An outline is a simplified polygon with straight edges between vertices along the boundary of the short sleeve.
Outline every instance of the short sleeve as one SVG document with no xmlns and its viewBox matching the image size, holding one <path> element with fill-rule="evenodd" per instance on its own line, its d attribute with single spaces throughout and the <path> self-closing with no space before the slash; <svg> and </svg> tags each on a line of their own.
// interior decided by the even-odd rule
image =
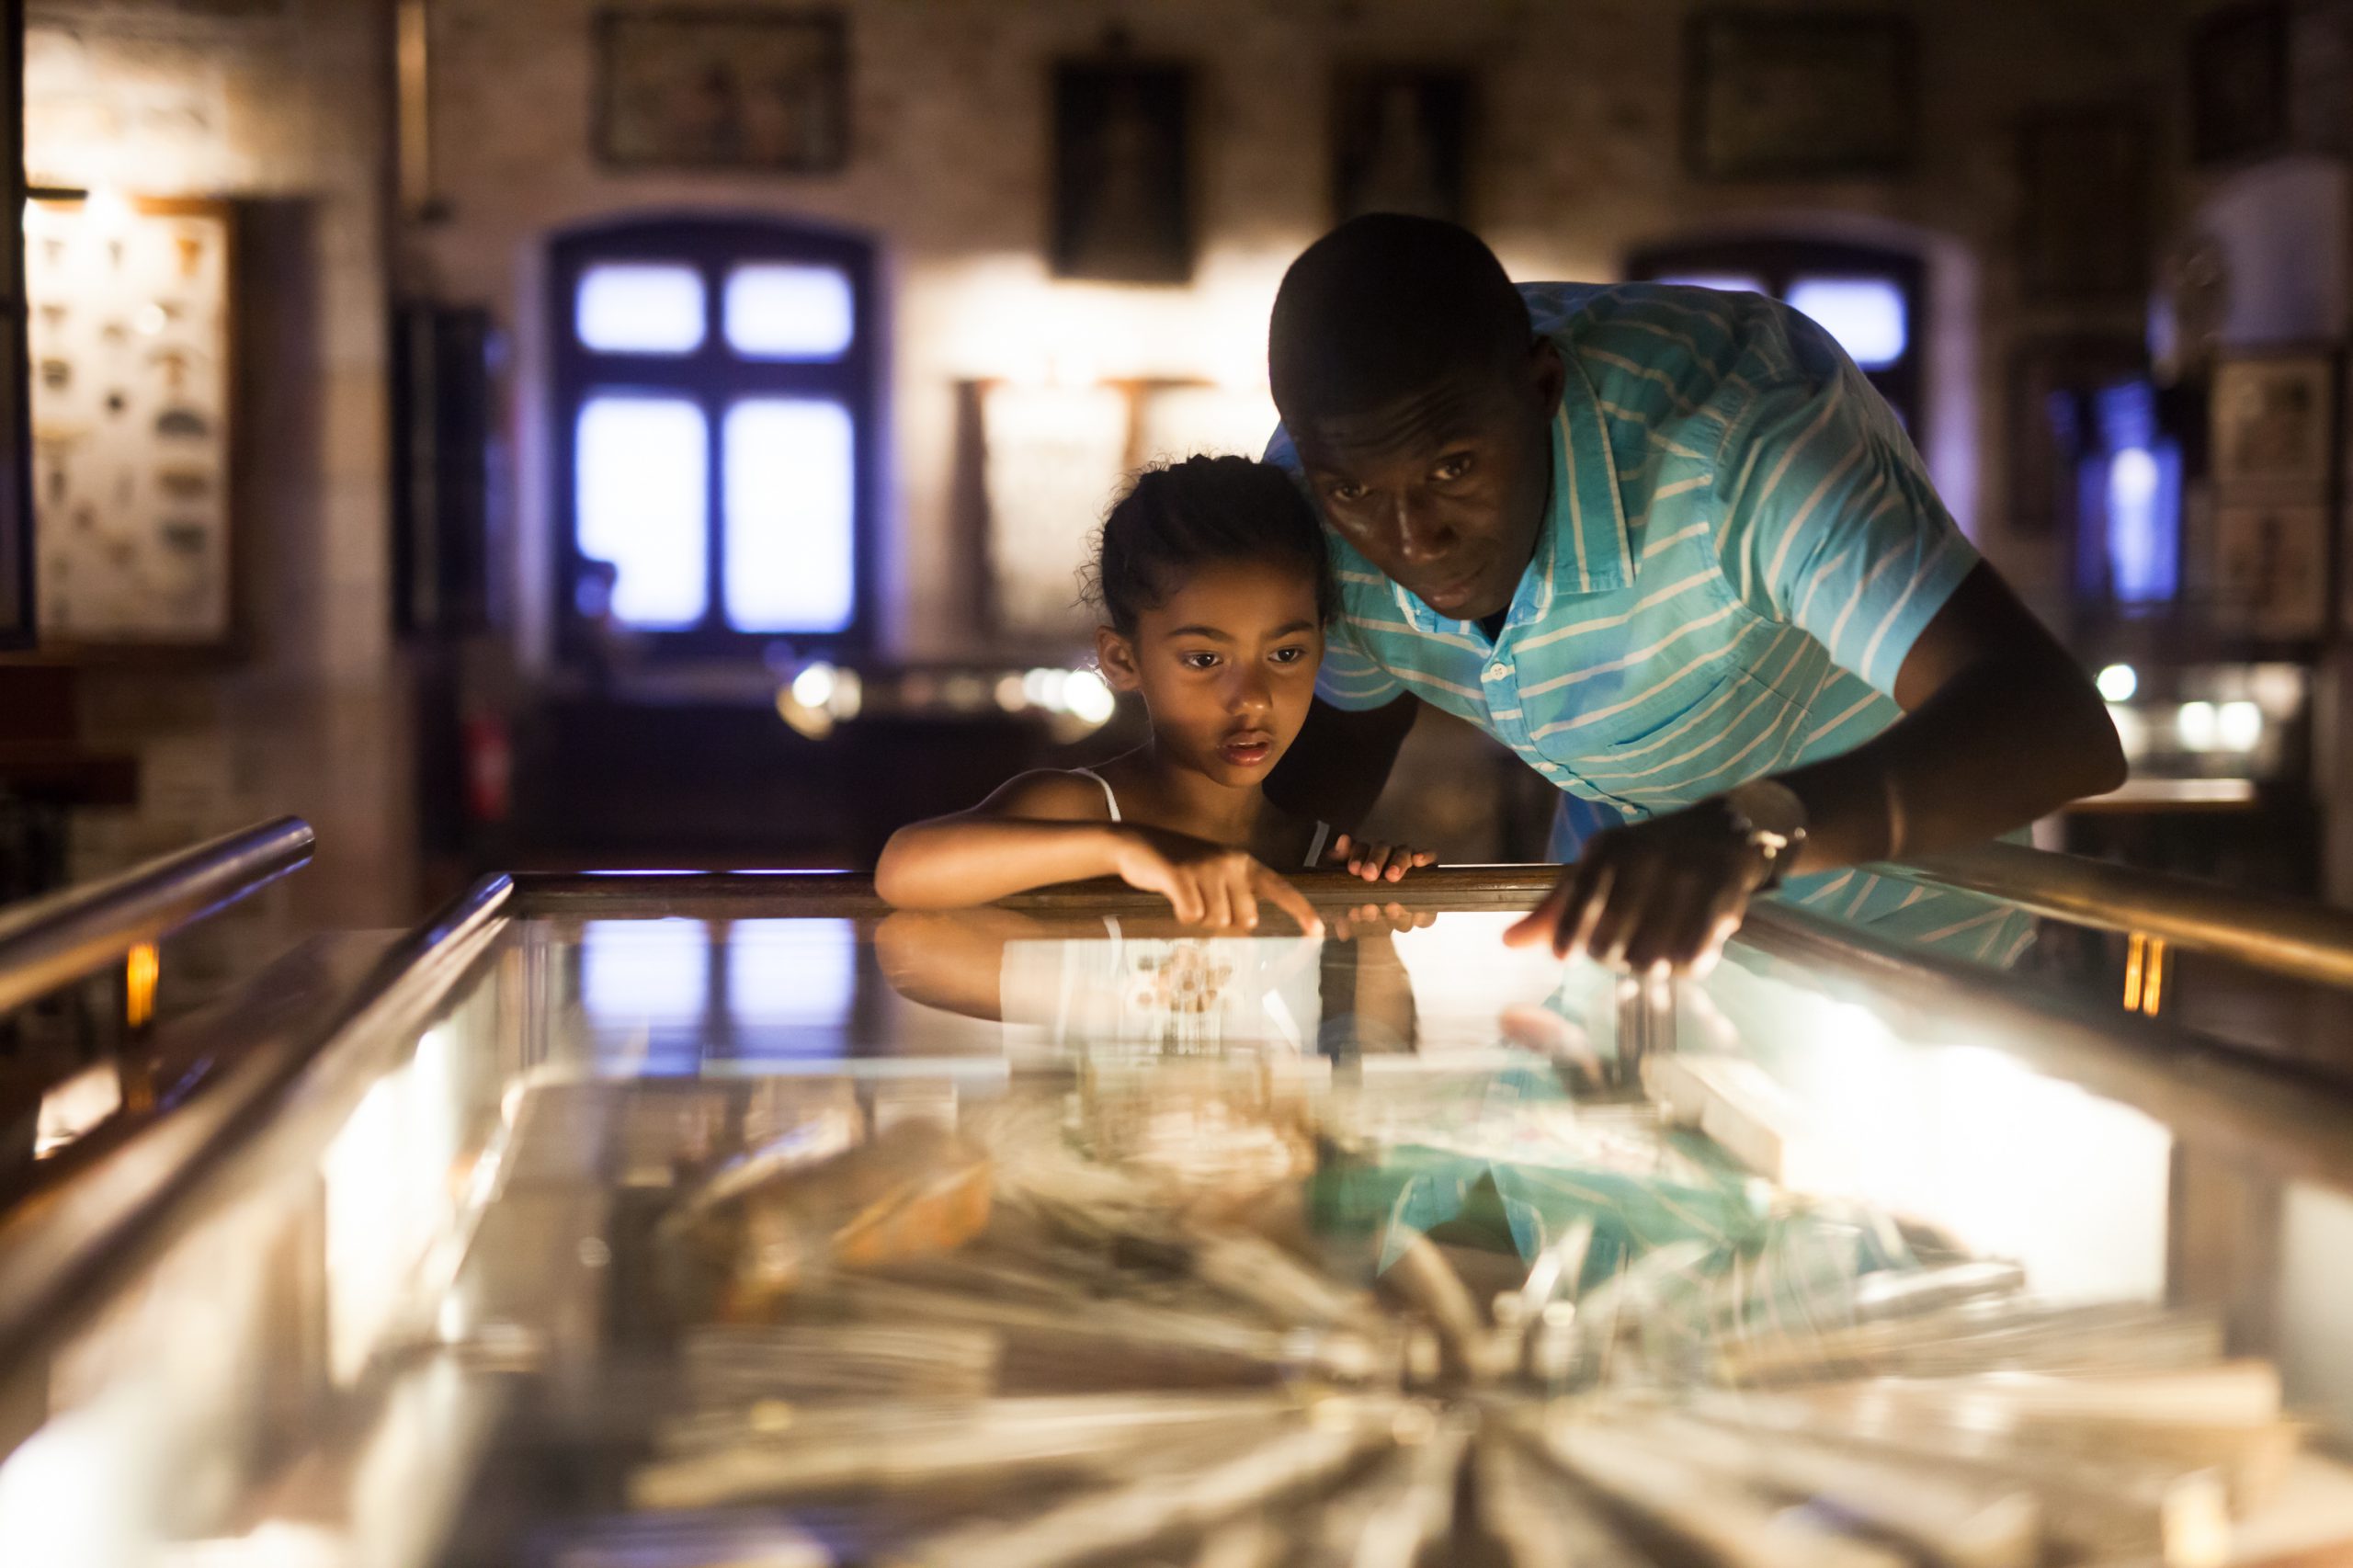
<svg viewBox="0 0 2353 1568">
<path fill-rule="evenodd" d="M 1338 619 L 1326 630 L 1325 651 L 1316 681 L 1315 695 L 1333 707 L 1353 712 L 1382 708 L 1405 694 L 1405 687 L 1366 651 L 1347 620 Z"/>
<path fill-rule="evenodd" d="M 1892 697 L 1897 674 L 1913 643 L 1980 559 L 1938 498 L 1913 445 L 1886 403 L 1825 332 L 1798 312 L 1779 306 L 1755 326 L 1732 382 L 1754 389 L 1727 424 L 1716 464 L 1716 488 L 1722 508 L 1718 554 L 1743 601 L 1771 619 L 1798 625 L 1825 646 L 1835 663 Z"/>
</svg>

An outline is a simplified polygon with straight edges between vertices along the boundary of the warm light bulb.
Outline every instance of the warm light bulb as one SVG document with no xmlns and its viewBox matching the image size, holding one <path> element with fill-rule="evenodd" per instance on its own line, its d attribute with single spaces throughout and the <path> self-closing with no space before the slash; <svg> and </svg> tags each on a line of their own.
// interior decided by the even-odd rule
<svg viewBox="0 0 2353 1568">
<path fill-rule="evenodd" d="M 2097 690 L 2104 699 L 2112 703 L 2126 702 L 2133 698 L 2138 688 L 2137 671 L 2129 664 L 2111 664 L 2100 670 L 2096 680 Z"/>
</svg>

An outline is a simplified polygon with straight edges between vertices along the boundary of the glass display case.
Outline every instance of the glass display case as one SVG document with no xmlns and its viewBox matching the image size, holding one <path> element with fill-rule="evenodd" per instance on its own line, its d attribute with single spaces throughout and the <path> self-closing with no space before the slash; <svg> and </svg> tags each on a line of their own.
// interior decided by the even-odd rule
<svg viewBox="0 0 2353 1568">
<path fill-rule="evenodd" d="M 2353 1540 L 2353 1476 L 2332 1455 L 2353 1423 L 2353 1115 L 2333 1089 L 2224 1054 L 2158 1019 L 2067 1001 L 1992 971 L 1897 949 L 1794 910 L 1761 910 L 1710 977 L 1664 992 L 1500 943 L 1547 882 L 1542 867 L 1424 873 L 1368 906 L 1360 884 L 1305 878 L 1329 928 L 1203 937 L 1121 890 L 1074 889 L 957 914 L 890 913 L 852 876 L 668 874 L 490 879 L 294 1024 L 256 1019 L 235 1069 L 0 1227 L 0 1562 L 102 1564 L 652 1565 L 1493 1562 L 1957 1563 L 2322 1562 Z"/>
</svg>

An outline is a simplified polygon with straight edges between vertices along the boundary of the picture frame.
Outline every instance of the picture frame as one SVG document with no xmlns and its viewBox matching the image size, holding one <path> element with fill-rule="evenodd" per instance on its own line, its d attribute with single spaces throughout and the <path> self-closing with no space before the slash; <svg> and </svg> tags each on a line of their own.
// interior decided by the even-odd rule
<svg viewBox="0 0 2353 1568">
<path fill-rule="evenodd" d="M 1468 72 L 1390 64 L 1357 64 L 1339 67 L 1333 79 L 1332 179 L 1335 222 L 1374 211 L 1393 212 L 1467 223 L 1469 158 L 1474 110 L 1473 80 Z"/>
<path fill-rule="evenodd" d="M 2320 638 L 2326 630 L 2329 601 L 2329 507 L 2321 500 L 2274 503 L 2219 502 L 2213 512 L 2214 562 L 2212 616 L 2217 630 L 2269 642 L 2303 642 Z"/>
<path fill-rule="evenodd" d="M 2289 43 L 2291 17 L 2286 0 L 2243 0 L 2200 16 L 2189 31 L 2187 62 L 2189 79 L 2191 157 L 2194 163 L 2211 165 L 2243 162 L 2287 150 L 2292 135 Z"/>
<path fill-rule="evenodd" d="M 1693 175 L 1703 179 L 1882 177 L 1904 173 L 1914 163 L 1917 139 L 1917 35 L 1908 17 L 1844 11 L 1809 10 L 1767 12 L 1745 8 L 1702 10 L 1687 20 L 1685 108 L 1686 162 Z"/>
<path fill-rule="evenodd" d="M 1051 78 L 1051 199 L 1048 252 L 1052 275 L 1059 278 L 1134 283 L 1186 283 L 1192 277 L 1195 247 L 1191 135 L 1193 70 L 1182 62 L 1142 61 L 1118 57 L 1058 62 Z"/>
<path fill-rule="evenodd" d="M 2150 280 L 2153 174 L 2151 129 L 2145 115 L 2129 104 L 2048 109 L 2027 117 L 2018 130 L 2021 217 L 2018 248 L 2022 291 L 2029 299 L 2045 301 L 2130 301 L 2145 295 Z"/>
<path fill-rule="evenodd" d="M 605 10 L 596 16 L 594 143 L 601 164 L 614 169 L 730 169 L 798 175 L 829 175 L 846 167 L 849 153 L 847 22 L 840 10 L 708 9 Z"/>
<path fill-rule="evenodd" d="M 2216 367 L 2211 400 L 2211 472 L 2223 502 L 2324 503 L 2328 495 L 2336 463 L 2336 358 L 2328 349 L 2308 347 L 2224 358 Z"/>
<path fill-rule="evenodd" d="M 81 192 L 36 191 L 26 210 L 28 338 L 40 644 L 53 651 L 114 655 L 234 651 L 241 636 L 236 494 L 241 474 L 233 304 L 238 226 L 233 203 L 199 198 L 86 199 Z"/>
</svg>

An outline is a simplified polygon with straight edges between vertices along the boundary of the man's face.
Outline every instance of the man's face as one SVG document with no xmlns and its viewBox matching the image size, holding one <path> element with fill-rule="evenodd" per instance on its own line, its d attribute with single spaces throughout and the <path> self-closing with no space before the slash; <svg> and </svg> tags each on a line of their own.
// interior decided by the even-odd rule
<svg viewBox="0 0 2353 1568">
<path fill-rule="evenodd" d="M 1549 501 L 1552 420 L 1562 394 L 1564 369 L 1553 346 L 1540 338 L 1521 362 L 1456 373 L 1421 392 L 1358 415 L 1310 418 L 1290 426 L 1300 459 L 1324 520 L 1373 564 L 1442 617 L 1473 620 L 1506 609 L 1533 552 Z"/>
</svg>

